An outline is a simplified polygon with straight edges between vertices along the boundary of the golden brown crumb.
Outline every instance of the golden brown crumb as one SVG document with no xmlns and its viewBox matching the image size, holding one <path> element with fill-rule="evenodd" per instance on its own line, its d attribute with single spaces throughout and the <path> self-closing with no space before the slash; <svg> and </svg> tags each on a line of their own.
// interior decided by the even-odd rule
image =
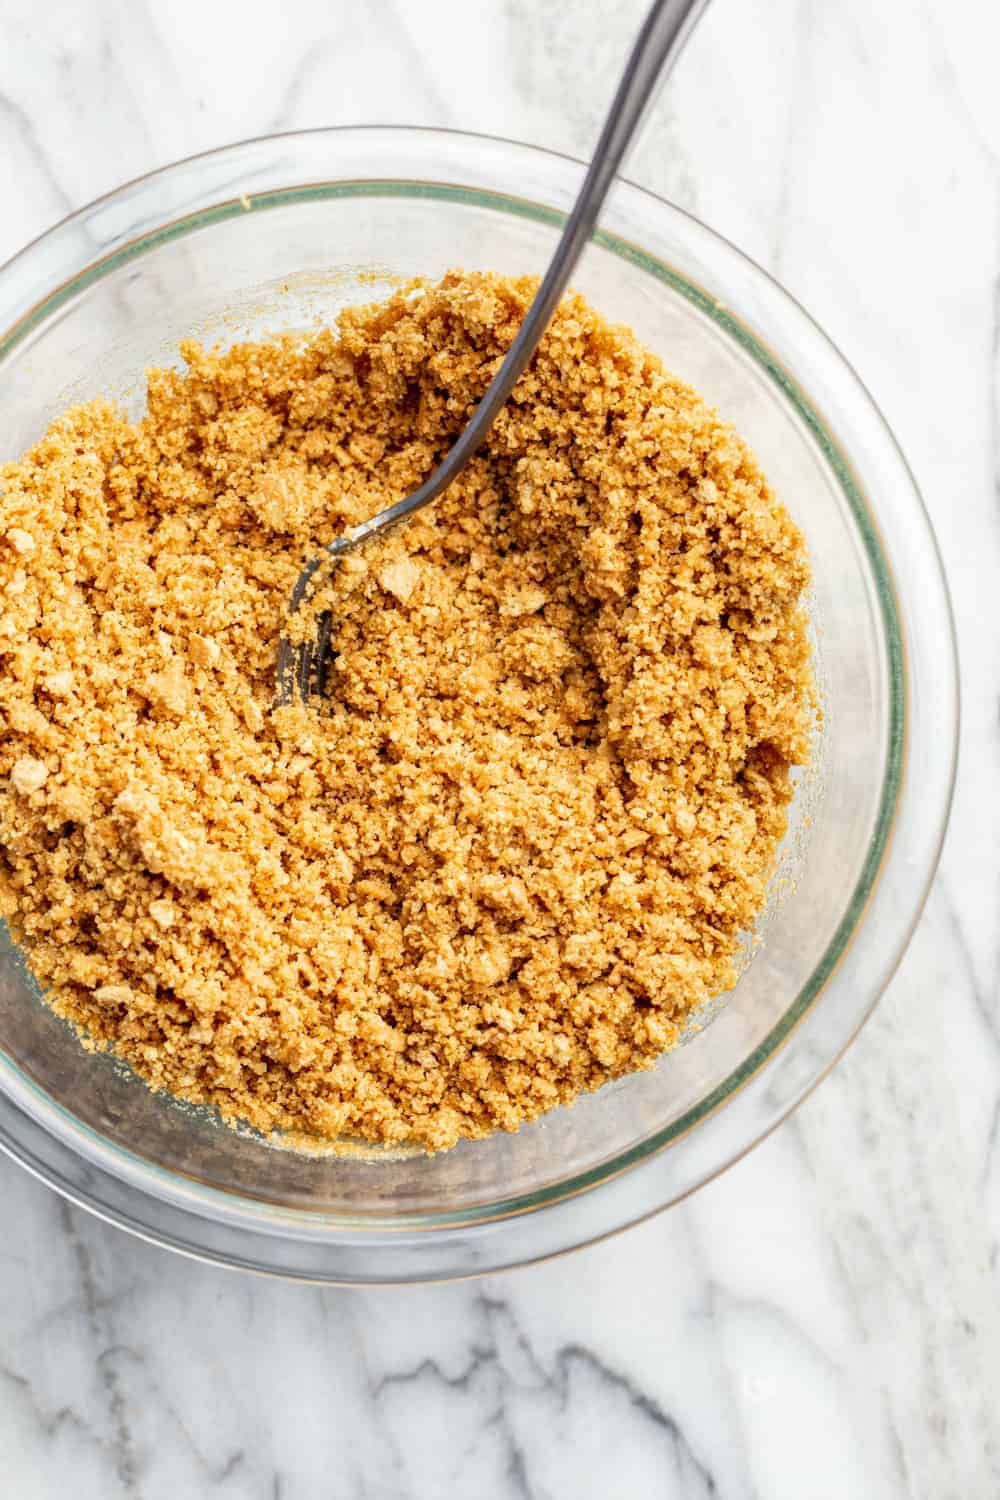
<svg viewBox="0 0 1000 1500">
<path fill-rule="evenodd" d="M 15 762 L 10 772 L 10 780 L 13 790 L 22 795 L 27 795 L 40 789 L 48 778 L 48 770 L 44 762 L 28 757 L 22 757 Z"/>
<path fill-rule="evenodd" d="M 6 539 L 17 552 L 25 556 L 30 556 L 35 550 L 34 538 L 30 533 L 19 527 L 12 527 L 6 534 Z"/>
<path fill-rule="evenodd" d="M 519 1123 L 627 1071 L 651 1066 L 703 1001 L 732 984 L 739 935 L 752 927 L 785 823 L 790 767 L 807 759 L 809 674 L 803 541 L 738 436 L 630 336 L 569 296 L 482 451 L 440 501 L 377 549 L 344 558 L 317 602 L 333 608 L 336 661 L 328 709 L 273 708 L 275 658 L 288 595 L 303 561 L 333 537 L 413 489 L 450 445 L 504 354 L 535 289 L 533 281 L 451 273 L 436 287 L 405 288 L 385 303 L 344 313 L 334 331 L 219 353 L 184 345 L 187 372 L 150 372 L 147 417 L 135 426 L 103 402 L 68 411 L 21 461 L 0 471 L 0 714 L 0 900 L 56 1008 L 157 1086 L 262 1128 L 441 1147 Z"/>
</svg>

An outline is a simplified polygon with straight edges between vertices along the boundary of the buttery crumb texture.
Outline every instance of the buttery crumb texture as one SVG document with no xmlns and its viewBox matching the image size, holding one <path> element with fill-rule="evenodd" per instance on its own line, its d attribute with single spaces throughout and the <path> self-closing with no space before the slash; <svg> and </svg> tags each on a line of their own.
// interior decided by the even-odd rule
<svg viewBox="0 0 1000 1500">
<path fill-rule="evenodd" d="M 416 284 L 312 337 L 214 352 L 183 345 L 184 370 L 149 373 L 147 417 L 135 425 L 104 402 L 68 411 L 23 459 L 0 470 L 0 888 L 3 910 L 54 1006 L 94 1044 L 110 1046 L 153 1085 L 257 1127 L 441 1148 L 523 1122 L 619 1074 L 650 1066 L 677 1038 L 691 1010 L 732 984 L 738 943 L 761 908 L 790 797 L 789 769 L 808 757 L 810 670 L 802 595 L 809 576 L 804 542 L 738 435 L 624 330 L 610 327 L 578 297 L 568 296 L 482 452 L 439 502 L 378 549 L 347 557 L 326 585 L 337 655 L 327 706 L 274 709 L 275 659 L 288 596 L 303 561 L 334 536 L 415 488 L 463 426 L 519 326 L 536 283 L 454 273 L 435 286 Z"/>
</svg>

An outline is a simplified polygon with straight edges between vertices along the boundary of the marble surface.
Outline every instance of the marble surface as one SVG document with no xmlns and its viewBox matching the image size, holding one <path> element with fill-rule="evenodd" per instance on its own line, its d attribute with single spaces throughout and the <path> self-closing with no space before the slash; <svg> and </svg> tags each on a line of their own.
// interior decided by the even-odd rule
<svg viewBox="0 0 1000 1500">
<path fill-rule="evenodd" d="M 632 156 L 629 174 L 690 208 L 776 273 L 828 329 L 862 374 L 900 437 L 932 511 L 956 599 L 965 697 L 961 781 L 940 874 L 910 952 L 880 1009 L 835 1075 L 761 1149 L 681 1208 L 570 1260 L 469 1285 L 354 1293 L 271 1283 L 184 1262 L 75 1211 L 4 1158 L 0 1171 L 0 1493 L 13 1499 L 224 1496 L 270 1500 L 647 1497 L 794 1500 L 991 1497 L 1000 1492 L 1000 1164 L 1000 829 L 998 703 L 1000 532 L 996 366 L 1000 331 L 1000 108 L 995 79 L 1000 13 L 978 0 L 842 0 L 716 0 Z M 586 154 L 644 0 L 367 0 L 297 0 L 251 9 L 227 0 L 2 0 L 0 21 L 0 259 L 73 207 L 147 168 L 236 137 L 319 123 L 391 121 L 479 128 Z"/>
</svg>

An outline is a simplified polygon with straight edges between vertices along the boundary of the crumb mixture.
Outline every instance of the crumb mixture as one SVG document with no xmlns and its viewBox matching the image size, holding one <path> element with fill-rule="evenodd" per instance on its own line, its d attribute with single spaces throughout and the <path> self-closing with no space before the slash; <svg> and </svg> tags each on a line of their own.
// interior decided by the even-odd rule
<svg viewBox="0 0 1000 1500">
<path fill-rule="evenodd" d="M 377 551 L 348 557 L 331 578 L 336 663 L 328 706 L 274 708 L 275 658 L 289 593 L 304 560 L 333 537 L 416 487 L 463 426 L 519 326 L 537 283 L 455 273 L 342 316 L 334 330 L 219 353 L 184 345 L 185 369 L 150 372 L 147 417 L 135 424 L 104 402 L 68 411 L 21 461 L 0 470 L 0 894 L 3 910 L 54 1006 L 94 1044 L 111 1047 L 153 1085 L 258 1127 L 440 1147 L 521 1123 L 617 1075 L 652 1065 L 703 1001 L 732 984 L 739 937 L 753 926 L 786 819 L 790 767 L 807 759 L 810 675 L 802 594 L 809 575 L 804 542 L 739 437 L 624 330 L 610 327 L 577 296 L 568 297 L 480 455 L 443 498 Z"/>
</svg>

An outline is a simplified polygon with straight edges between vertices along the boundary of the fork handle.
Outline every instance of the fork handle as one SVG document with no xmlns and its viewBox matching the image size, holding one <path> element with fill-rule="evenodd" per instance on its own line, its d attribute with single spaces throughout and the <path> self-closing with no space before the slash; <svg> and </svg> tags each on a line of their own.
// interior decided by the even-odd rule
<svg viewBox="0 0 1000 1500">
<path fill-rule="evenodd" d="M 417 490 L 351 532 L 352 543 L 414 513 L 435 499 L 459 473 L 483 443 L 495 419 L 540 342 L 584 248 L 593 233 L 612 182 L 638 128 L 656 84 L 669 73 L 708 0 L 655 0 L 637 37 L 609 111 L 582 186 L 546 274 L 512 344 L 468 424 L 443 460 Z"/>
</svg>

